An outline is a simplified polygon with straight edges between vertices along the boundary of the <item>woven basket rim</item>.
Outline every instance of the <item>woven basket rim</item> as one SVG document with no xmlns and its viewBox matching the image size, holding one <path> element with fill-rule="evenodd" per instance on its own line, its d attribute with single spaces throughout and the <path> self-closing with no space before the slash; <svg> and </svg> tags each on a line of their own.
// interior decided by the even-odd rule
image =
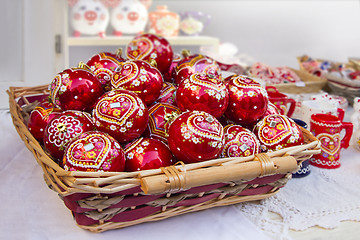
<svg viewBox="0 0 360 240">
<path fill-rule="evenodd" d="M 27 128 L 20 113 L 22 109 L 17 103 L 19 99 L 25 96 L 42 93 L 47 93 L 47 85 L 33 87 L 10 87 L 8 91 L 10 110 L 15 127 L 27 147 L 34 155 L 37 161 L 43 170 L 45 181 L 59 194 L 63 196 L 79 192 L 88 193 L 112 193 L 139 186 L 141 178 L 148 176 L 163 174 L 161 169 L 146 170 L 135 172 L 83 172 L 67 171 L 62 168 L 49 157 L 41 146 L 31 134 Z M 278 151 L 267 153 L 270 158 L 286 156 L 294 156 L 296 160 L 300 161 L 314 154 L 320 153 L 320 143 L 307 129 L 302 130 L 307 141 L 306 144 L 296 146 L 282 149 Z M 255 156 L 251 156 L 246 158 L 223 158 L 206 161 L 198 163 L 185 164 L 186 171 L 192 171 L 198 169 L 213 167 L 221 165 L 237 164 L 255 160 Z M 175 168 L 180 169 L 184 167 L 180 165 Z M 111 183 L 112 187 L 107 186 Z"/>
</svg>

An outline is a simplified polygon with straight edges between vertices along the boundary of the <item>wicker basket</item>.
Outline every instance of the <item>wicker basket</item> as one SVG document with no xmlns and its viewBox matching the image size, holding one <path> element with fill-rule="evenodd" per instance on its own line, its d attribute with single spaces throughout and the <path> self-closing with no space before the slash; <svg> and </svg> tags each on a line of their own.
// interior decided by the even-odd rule
<svg viewBox="0 0 360 240">
<path fill-rule="evenodd" d="M 71 210 L 78 225 L 83 228 L 94 232 L 98 232 L 125 227 L 141 223 L 160 220 L 186 213 L 197 211 L 218 206 L 222 206 L 247 201 L 263 199 L 273 195 L 291 179 L 291 173 L 297 170 L 301 162 L 320 152 L 319 141 L 307 130 L 303 129 L 306 144 L 287 148 L 274 152 L 261 154 L 244 158 L 230 158 L 216 159 L 199 163 L 189 164 L 181 164 L 165 168 L 134 172 L 74 172 L 66 171 L 57 165 L 46 153 L 41 146 L 30 133 L 26 126 L 26 113 L 36 100 L 43 98 L 46 93 L 47 86 L 25 88 L 11 87 L 8 91 L 10 102 L 10 109 L 14 125 L 20 136 L 28 148 L 34 155 L 38 163 L 43 169 L 45 181 L 52 190 L 56 191 L 63 200 L 66 206 Z"/>
<path fill-rule="evenodd" d="M 358 80 L 353 80 L 342 78 L 336 75 L 329 73 L 323 75 L 328 79 L 328 84 L 330 88 L 332 93 L 338 95 L 345 97 L 350 104 L 352 105 L 355 97 L 360 97 L 360 81 Z"/>
</svg>

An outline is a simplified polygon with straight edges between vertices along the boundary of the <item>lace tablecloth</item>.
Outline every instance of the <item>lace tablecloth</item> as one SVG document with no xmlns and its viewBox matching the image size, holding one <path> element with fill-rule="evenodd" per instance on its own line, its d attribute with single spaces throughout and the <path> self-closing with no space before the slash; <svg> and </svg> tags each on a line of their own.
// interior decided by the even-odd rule
<svg viewBox="0 0 360 240">
<path fill-rule="evenodd" d="M 310 227 L 317 226 L 329 229 L 335 228 L 343 221 L 347 220 L 360 221 L 360 153 L 351 148 L 341 151 L 341 167 L 337 169 L 322 169 L 311 166 L 311 173 L 307 176 L 303 178 L 295 178 L 288 182 L 286 186 L 276 195 L 270 198 L 261 201 L 260 204 L 252 203 L 245 203 L 236 205 L 237 209 L 246 215 L 256 225 L 262 229 L 275 239 L 291 239 L 288 233 L 289 229 L 296 230 L 305 230 Z M 282 217 L 274 219 L 269 212 L 273 212 L 278 214 Z"/>
</svg>

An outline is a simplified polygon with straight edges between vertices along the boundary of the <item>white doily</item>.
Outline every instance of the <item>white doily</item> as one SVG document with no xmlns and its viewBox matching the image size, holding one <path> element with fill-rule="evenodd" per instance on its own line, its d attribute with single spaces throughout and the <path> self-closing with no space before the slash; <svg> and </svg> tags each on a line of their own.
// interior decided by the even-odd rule
<svg viewBox="0 0 360 240">
<path fill-rule="evenodd" d="M 260 204 L 254 203 L 243 203 L 234 206 L 243 213 L 254 223 L 275 239 L 292 239 L 288 234 L 288 229 L 297 230 L 305 230 L 311 227 L 318 226 L 329 229 L 336 228 L 341 221 L 351 220 L 356 221 L 360 221 L 360 153 L 352 149 L 341 151 L 341 167 L 337 169 L 322 169 L 311 166 L 311 174 L 303 178 L 293 179 L 288 182 L 285 187 L 278 192 L 275 196 L 261 201 Z M 269 212 L 277 213 L 282 217 L 275 219 Z"/>
</svg>

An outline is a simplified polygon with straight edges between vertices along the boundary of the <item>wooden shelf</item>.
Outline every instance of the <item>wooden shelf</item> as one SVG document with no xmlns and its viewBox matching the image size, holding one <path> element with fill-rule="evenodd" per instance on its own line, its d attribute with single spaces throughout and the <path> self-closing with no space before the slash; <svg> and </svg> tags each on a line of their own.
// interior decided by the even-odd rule
<svg viewBox="0 0 360 240">
<path fill-rule="evenodd" d="M 106 46 L 127 45 L 135 36 L 125 36 L 123 37 L 109 36 L 104 38 L 96 37 L 67 37 L 67 45 L 70 46 Z M 205 36 L 179 36 L 177 37 L 168 37 L 166 38 L 171 45 L 182 45 L 187 46 L 191 45 L 204 46 L 211 45 L 217 48 L 220 42 L 218 38 Z"/>
</svg>

